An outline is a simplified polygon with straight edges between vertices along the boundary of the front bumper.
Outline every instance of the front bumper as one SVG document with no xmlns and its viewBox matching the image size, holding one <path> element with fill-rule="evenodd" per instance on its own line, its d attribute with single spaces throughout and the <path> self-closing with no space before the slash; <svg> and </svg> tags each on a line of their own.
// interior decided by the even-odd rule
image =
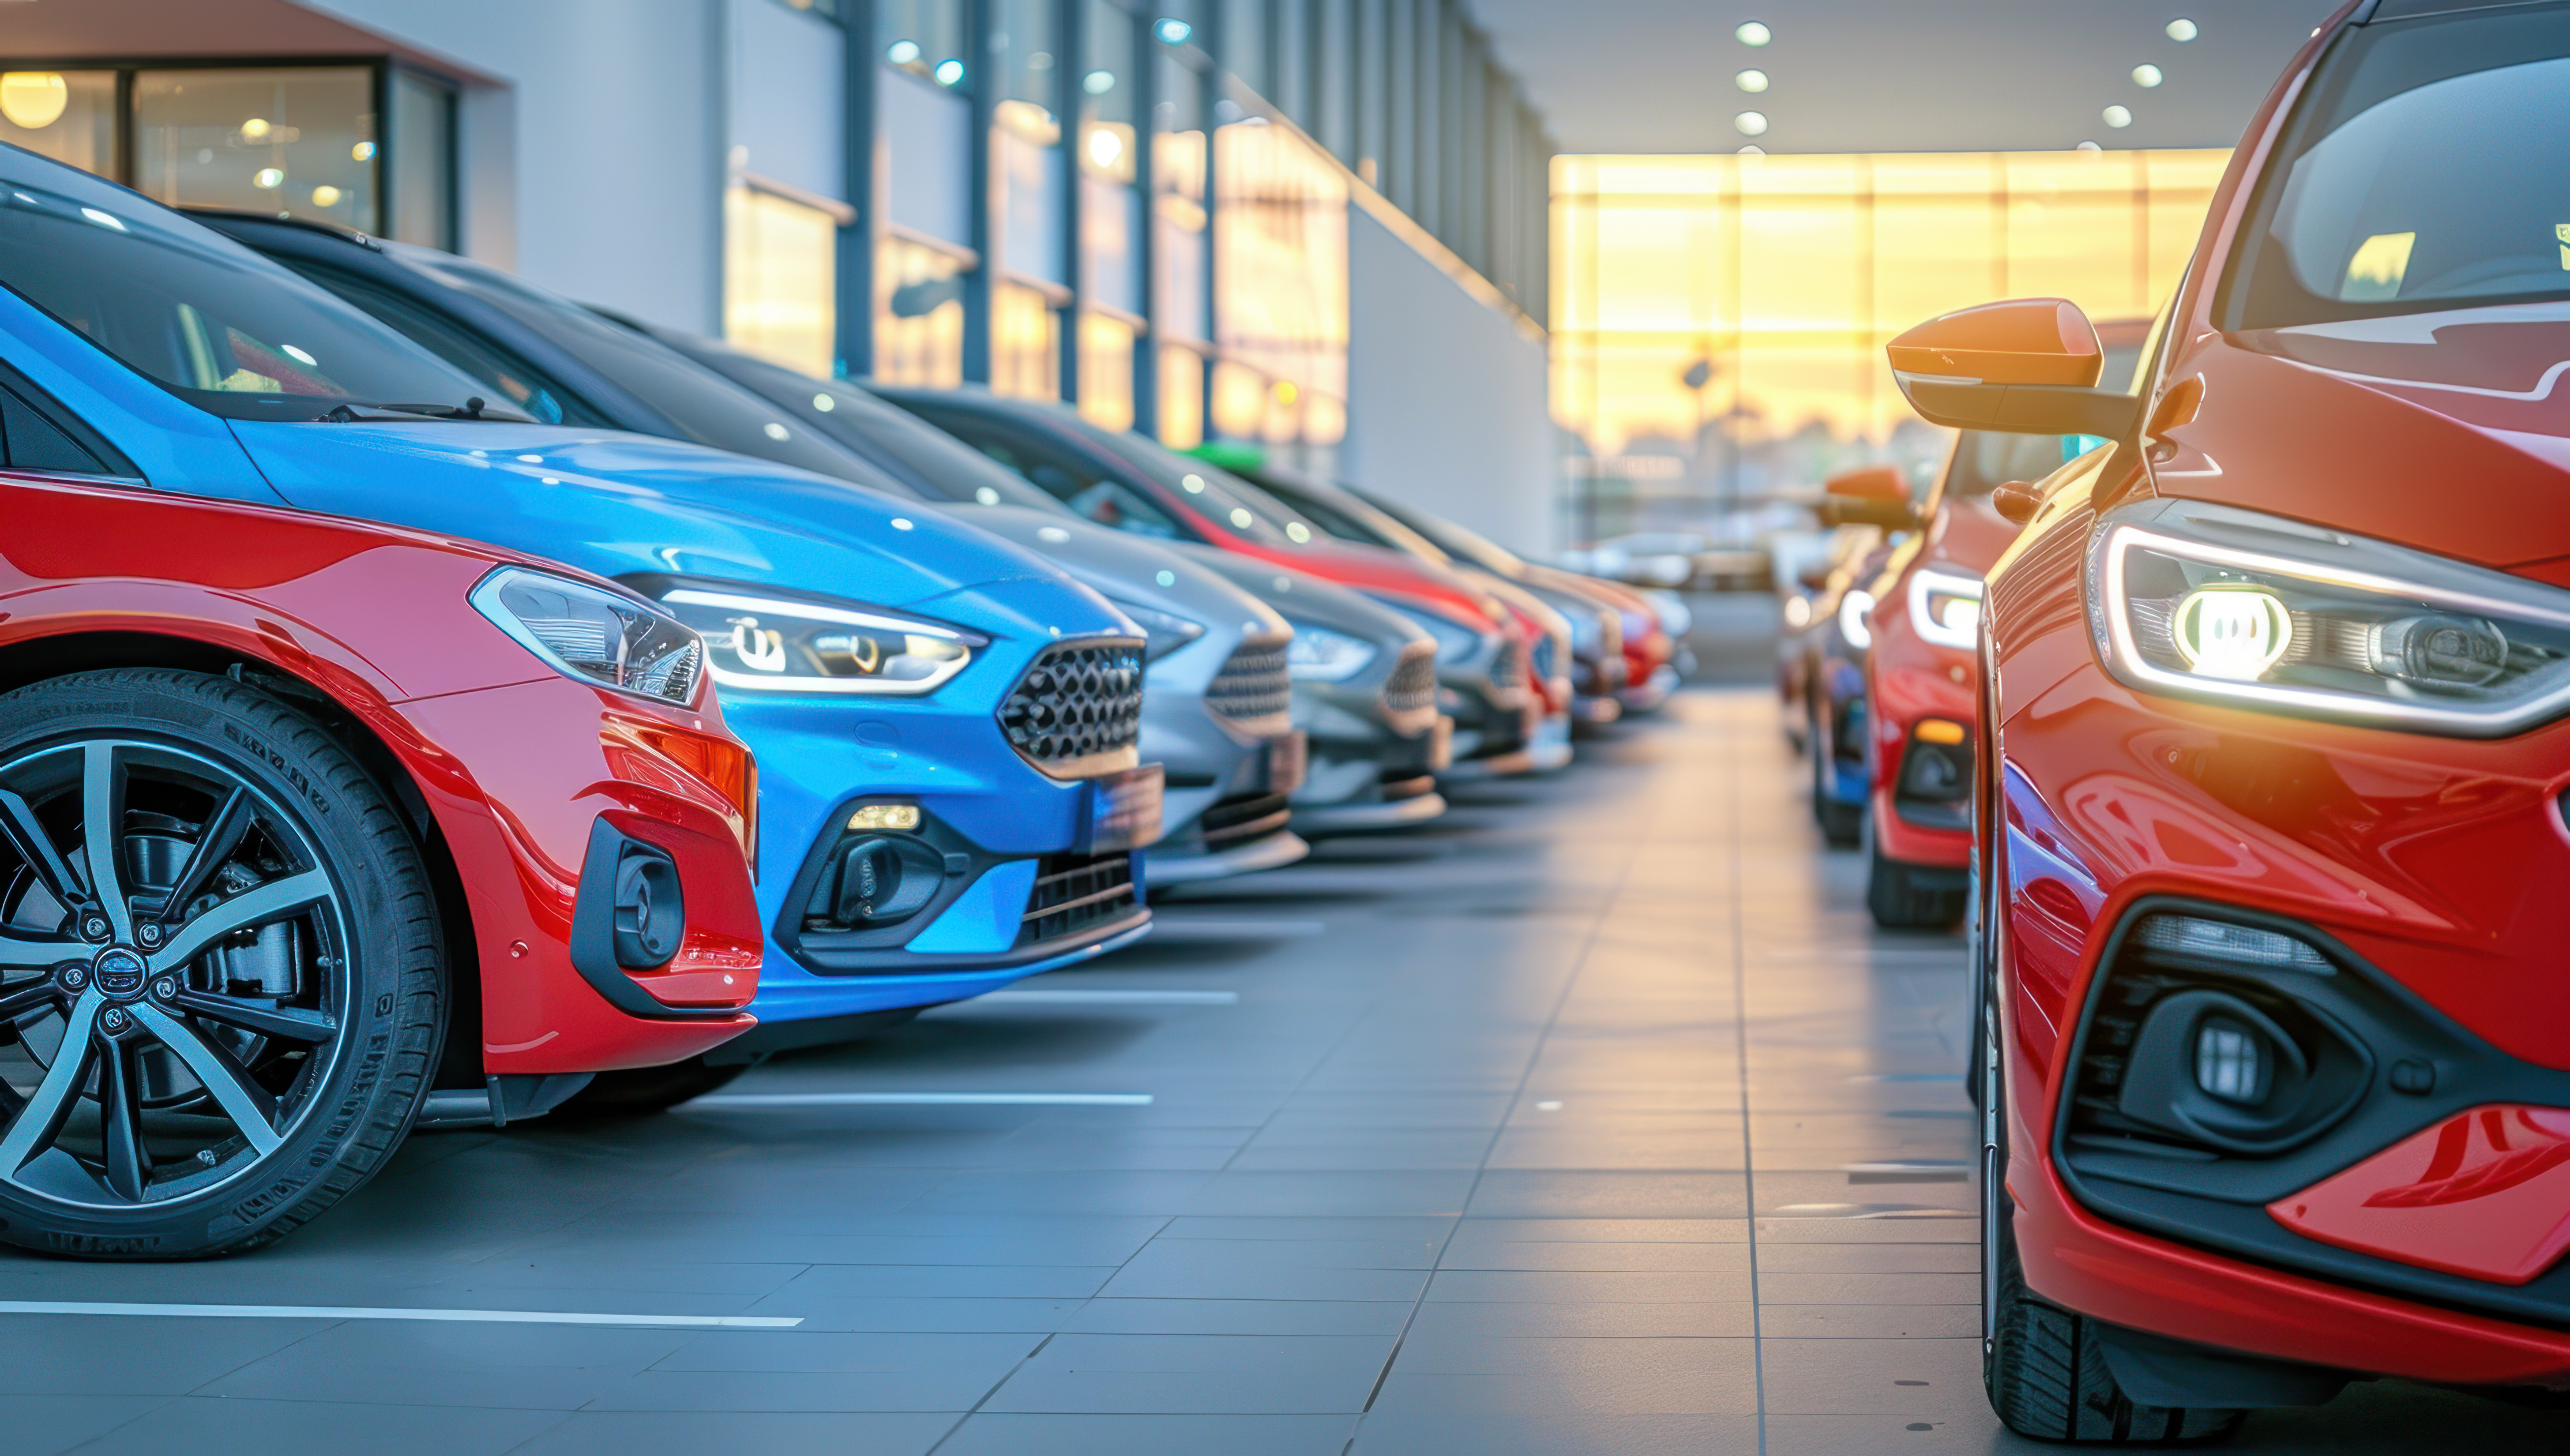
<svg viewBox="0 0 2570 1456">
<path fill-rule="evenodd" d="M 2557 1235 L 2568 1143 L 2501 1125 L 2501 1148 L 2471 1147 L 2487 1116 L 2570 1107 L 2570 994 L 2559 988 L 2558 947 L 2570 933 L 2570 904 L 2532 891 L 2570 877 L 2570 834 L 2559 801 L 2570 784 L 2570 724 L 2486 743 L 2440 739 L 2137 698 L 2099 673 L 2075 624 L 2052 640 L 2014 647 L 2018 667 L 2047 711 L 2003 715 L 2003 952 L 2012 1194 L 2029 1286 L 2046 1299 L 2118 1325 L 2271 1358 L 2444 1383 L 2570 1387 L 2570 1270 L 2539 1240 Z M 2268 1017 L 2309 1067 L 2343 1067 L 2347 1099 L 2264 1145 L 2143 1153 L 2124 1120 L 2142 1106 L 2150 1019 L 2184 1003 L 2181 994 L 2231 996 Z M 2146 913 L 2184 914 L 2305 942 L 2314 952 L 2300 969 L 2131 950 L 2129 927 Z M 2453 1141 L 2455 1166 L 2436 1173 L 2415 1149 L 2422 1134 Z M 2529 1226 L 2521 1202 L 2548 1198 L 2550 1214 Z"/>
</svg>

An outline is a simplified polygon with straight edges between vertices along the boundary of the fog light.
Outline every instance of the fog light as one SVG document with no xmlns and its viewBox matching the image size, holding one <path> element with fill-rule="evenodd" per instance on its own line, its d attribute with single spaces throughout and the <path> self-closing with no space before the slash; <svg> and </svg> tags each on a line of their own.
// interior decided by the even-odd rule
<svg viewBox="0 0 2570 1456">
<path fill-rule="evenodd" d="M 850 831 L 915 831 L 921 823 L 921 812 L 915 805 L 878 804 L 860 806 L 851 815 L 845 827 Z"/>
<path fill-rule="evenodd" d="M 2209 1017 L 2198 1027 L 2194 1075 L 2198 1086 L 2209 1095 L 2242 1106 L 2254 1106 L 2264 1100 L 2267 1089 L 2268 1060 L 2263 1051 L 2263 1037 L 2255 1030 L 2228 1017 Z"/>
<path fill-rule="evenodd" d="M 1914 728 L 1915 736 L 1922 742 L 1943 745 L 1955 745 L 1964 742 L 1965 731 L 1962 725 L 1947 720 L 1924 719 Z"/>
<path fill-rule="evenodd" d="M 664 965 L 676 955 L 683 937 L 684 908 L 676 868 L 667 858 L 630 845 L 617 867 L 614 897 L 614 947 L 617 964 L 630 969 L 649 969 Z"/>
<path fill-rule="evenodd" d="M 2182 915 L 2156 914 L 2143 920 L 2134 937 L 2145 948 L 2277 968 L 2327 972 L 2332 964 L 2315 946 L 2293 936 L 2249 926 Z"/>
</svg>

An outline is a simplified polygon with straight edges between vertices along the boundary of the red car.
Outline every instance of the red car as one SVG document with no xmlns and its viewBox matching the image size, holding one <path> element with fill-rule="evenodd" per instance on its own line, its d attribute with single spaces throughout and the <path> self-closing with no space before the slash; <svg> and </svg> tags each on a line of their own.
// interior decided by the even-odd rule
<svg viewBox="0 0 2570 1456">
<path fill-rule="evenodd" d="M 1972 738 L 1979 687 L 1975 646 L 1984 574 L 2017 536 L 2024 517 L 2004 514 L 1992 498 L 1998 485 L 2041 478 L 2100 442 L 2085 436 L 2054 437 L 1968 430 L 1959 434 L 1927 504 L 1911 516 L 1906 495 L 1886 498 L 1880 505 L 1905 517 L 1891 524 L 1918 531 L 1896 547 L 1870 587 L 1872 644 L 1865 658 L 1869 796 L 1864 827 L 1869 859 L 1868 907 L 1877 923 L 1887 928 L 1943 928 L 1963 914 L 1971 844 Z M 2120 389 L 2129 382 L 2149 320 L 2113 320 L 2096 326 L 2105 355 L 2101 382 Z"/>
<path fill-rule="evenodd" d="M 2323 1401 L 2354 1376 L 2561 1392 L 2570 1380 L 2570 1001 L 2560 963 L 2570 932 L 2570 414 L 2556 388 L 2570 361 L 2570 189 L 2553 153 L 2570 87 L 2570 5 L 2363 0 L 2320 28 L 2253 122 L 2214 200 L 2197 254 L 2130 392 L 2096 389 L 2101 348 L 2075 307 L 2042 299 L 1949 314 L 1894 341 L 1891 361 L 1913 403 L 1940 424 L 2112 441 L 2015 495 L 2032 520 L 1990 574 L 1983 614 L 1976 855 L 1985 1192 L 1985 1370 L 1993 1406 L 2020 1433 L 2097 1442 L 2211 1433 L 2251 1408 Z"/>
<path fill-rule="evenodd" d="M 624 590 L 490 548 L 364 524 L 165 495 L 70 474 L 126 475 L 107 449 L 0 385 L 12 469 L 0 470 L 0 1241 L 45 1253 L 94 1258 L 186 1259 L 256 1248 L 316 1216 L 378 1172 L 416 1121 L 505 1123 L 548 1111 L 600 1071 L 686 1059 L 749 1029 L 762 940 L 748 866 L 754 779 L 748 751 L 722 727 L 694 633 Z"/>
</svg>

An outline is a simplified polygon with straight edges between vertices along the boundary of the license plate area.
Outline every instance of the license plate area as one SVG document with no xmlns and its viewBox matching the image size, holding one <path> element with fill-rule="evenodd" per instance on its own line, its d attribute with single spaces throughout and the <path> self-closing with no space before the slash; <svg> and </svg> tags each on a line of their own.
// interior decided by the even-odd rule
<svg viewBox="0 0 2570 1456">
<path fill-rule="evenodd" d="M 1143 849 L 1161 839 L 1162 831 L 1163 767 L 1155 762 L 1086 781 L 1088 804 L 1086 840 L 1078 852 L 1092 854 Z"/>
</svg>

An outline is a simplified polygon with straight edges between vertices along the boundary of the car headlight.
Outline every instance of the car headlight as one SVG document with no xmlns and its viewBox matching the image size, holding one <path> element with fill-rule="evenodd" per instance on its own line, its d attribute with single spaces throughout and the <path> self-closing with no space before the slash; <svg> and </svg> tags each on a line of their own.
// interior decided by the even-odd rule
<svg viewBox="0 0 2570 1456">
<path fill-rule="evenodd" d="M 1112 604 L 1128 618 L 1145 630 L 1145 662 L 1154 661 L 1200 637 L 1206 629 L 1203 624 L 1181 616 L 1115 599 Z"/>
<path fill-rule="evenodd" d="M 768 595 L 752 587 L 672 581 L 655 592 L 660 602 L 704 636 L 707 662 L 714 680 L 726 689 L 916 696 L 931 692 L 963 670 L 987 639 L 944 625 L 857 604 Z"/>
<path fill-rule="evenodd" d="M 1294 679 L 1334 682 L 1343 681 L 1357 674 L 1375 659 L 1378 649 L 1375 644 L 1355 636 L 1297 620 L 1292 623 L 1295 632 L 1286 649 L 1289 673 Z"/>
<path fill-rule="evenodd" d="M 2456 736 L 2491 737 L 2514 733 L 2570 708 L 2570 592 L 2396 546 L 2227 508 L 2184 502 L 2161 502 L 2110 515 L 2093 534 L 2087 575 L 2088 614 L 2102 657 L 2128 685 L 2255 708 Z"/>
<path fill-rule="evenodd" d="M 470 592 L 471 605 L 552 668 L 576 679 L 684 706 L 693 702 L 706 660 L 705 646 L 696 632 L 669 615 L 624 595 L 550 573 L 510 565 L 491 572 Z"/>
<path fill-rule="evenodd" d="M 1871 644 L 1871 629 L 1867 617 L 1877 602 L 1871 592 L 1852 587 L 1843 594 L 1837 612 L 1837 623 L 1840 633 L 1850 646 L 1860 651 L 1869 649 Z"/>
<path fill-rule="evenodd" d="M 1984 586 L 1980 578 L 1922 567 L 1911 574 L 1906 601 L 1913 626 L 1923 640 L 1944 647 L 1966 650 L 1974 648 Z"/>
</svg>

